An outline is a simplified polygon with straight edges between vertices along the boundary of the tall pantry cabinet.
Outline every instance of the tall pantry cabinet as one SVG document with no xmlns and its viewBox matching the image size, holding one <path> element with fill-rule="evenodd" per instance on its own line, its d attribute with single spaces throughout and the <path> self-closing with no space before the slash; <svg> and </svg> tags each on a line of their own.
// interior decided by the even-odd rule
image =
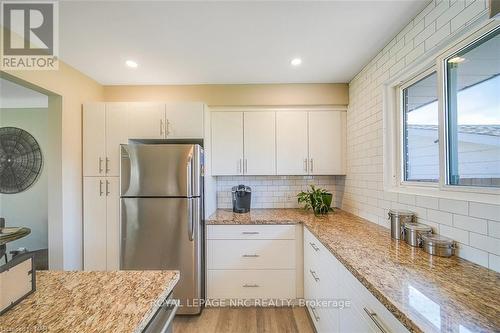
<svg viewBox="0 0 500 333">
<path fill-rule="evenodd" d="M 203 103 L 197 102 L 167 103 L 135 102 L 133 103 L 89 103 L 83 105 L 83 236 L 84 270 L 119 270 L 120 198 L 119 194 L 120 188 L 119 180 L 120 170 L 120 144 L 127 144 L 129 139 L 204 139 L 204 119 L 205 107 Z"/>
</svg>

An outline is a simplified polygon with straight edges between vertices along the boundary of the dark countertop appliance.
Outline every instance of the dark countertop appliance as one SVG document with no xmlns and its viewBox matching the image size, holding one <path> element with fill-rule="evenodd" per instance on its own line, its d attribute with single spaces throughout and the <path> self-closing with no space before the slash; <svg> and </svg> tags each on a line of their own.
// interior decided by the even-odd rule
<svg viewBox="0 0 500 333">
<path fill-rule="evenodd" d="M 250 211 L 251 201 L 251 189 L 249 186 L 241 185 L 236 186 L 232 187 L 232 194 L 233 212 L 238 213 L 246 213 Z"/>
</svg>

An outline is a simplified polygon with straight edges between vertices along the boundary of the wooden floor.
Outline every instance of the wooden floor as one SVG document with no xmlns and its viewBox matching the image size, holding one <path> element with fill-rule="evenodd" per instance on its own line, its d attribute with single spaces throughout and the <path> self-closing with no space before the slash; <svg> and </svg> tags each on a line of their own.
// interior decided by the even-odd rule
<svg viewBox="0 0 500 333">
<path fill-rule="evenodd" d="M 228 308 L 205 308 L 200 316 L 177 316 L 174 321 L 174 333 L 240 333 L 279 333 L 283 332 L 296 333 L 312 333 L 314 332 L 305 309 L 300 307 L 278 307 L 274 308 L 250 307 Z"/>
</svg>

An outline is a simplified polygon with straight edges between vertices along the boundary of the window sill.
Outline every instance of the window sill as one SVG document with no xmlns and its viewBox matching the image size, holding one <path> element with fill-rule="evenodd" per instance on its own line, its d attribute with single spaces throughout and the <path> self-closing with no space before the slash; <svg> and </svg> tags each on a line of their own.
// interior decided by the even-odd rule
<svg viewBox="0 0 500 333">
<path fill-rule="evenodd" d="M 482 189 L 470 188 L 452 188 L 447 187 L 443 188 L 436 186 L 399 185 L 401 186 L 394 186 L 386 187 L 384 191 L 390 192 L 433 197 L 447 199 L 470 201 L 489 204 L 500 205 L 500 190 L 494 189 L 487 189 L 489 193 L 479 192 Z"/>
</svg>

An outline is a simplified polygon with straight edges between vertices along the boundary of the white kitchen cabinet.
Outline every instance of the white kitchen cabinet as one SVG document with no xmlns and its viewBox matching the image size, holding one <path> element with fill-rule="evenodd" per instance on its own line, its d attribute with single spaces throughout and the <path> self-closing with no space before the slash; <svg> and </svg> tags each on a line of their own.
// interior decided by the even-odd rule
<svg viewBox="0 0 500 333">
<path fill-rule="evenodd" d="M 243 112 L 212 112 L 211 118 L 212 154 L 212 175 L 243 175 Z"/>
<path fill-rule="evenodd" d="M 95 270 L 106 270 L 106 263 L 107 259 L 106 248 L 106 207 L 105 184 L 105 177 L 84 177 L 83 188 L 84 197 L 83 204 L 83 213 L 84 217 L 83 230 L 84 269 L 88 271 Z"/>
<path fill-rule="evenodd" d="M 108 177 L 106 180 L 106 191 L 107 189 L 106 198 L 106 268 L 111 271 L 115 270 L 119 270 L 120 223 L 120 208 L 119 177 Z"/>
<path fill-rule="evenodd" d="M 204 104 L 199 102 L 183 102 L 181 103 L 167 103 L 165 110 L 165 137 L 168 139 L 204 138 Z"/>
<path fill-rule="evenodd" d="M 165 138 L 165 104 L 159 103 L 144 103 L 128 103 L 127 113 L 129 126 L 127 136 L 131 139 L 161 139 Z"/>
<path fill-rule="evenodd" d="M 254 225 L 250 226 L 236 225 L 209 225 L 206 230 L 207 240 L 207 298 L 213 299 L 297 299 L 297 283 L 301 275 L 297 277 L 296 230 L 296 225 Z"/>
<path fill-rule="evenodd" d="M 311 111 L 308 113 L 309 153 L 309 173 L 315 175 L 338 175 L 345 174 L 346 124 L 346 113 L 341 111 Z"/>
<path fill-rule="evenodd" d="M 83 227 L 84 270 L 91 271 L 119 270 L 119 177 L 84 177 L 83 186 L 83 216 L 84 220 Z"/>
<path fill-rule="evenodd" d="M 317 299 L 344 300 L 351 302 L 343 308 L 337 308 L 315 307 L 315 305 L 308 305 L 308 310 L 318 333 L 329 332 L 381 332 L 378 326 L 382 327 L 385 332 L 409 332 L 406 328 L 358 281 L 310 231 L 304 228 L 304 295 L 305 299 L 313 300 Z M 367 312 L 372 313 L 370 317 Z"/>
<path fill-rule="evenodd" d="M 270 111 L 264 111 L 260 112 L 244 112 L 244 175 L 272 175 L 276 174 L 276 146 L 275 142 L 276 136 L 276 112 Z"/>
<path fill-rule="evenodd" d="M 83 176 L 101 176 L 105 175 L 105 169 L 106 150 L 105 143 L 106 133 L 105 123 L 106 115 L 104 103 L 89 103 L 84 105 L 83 120 Z"/>
<path fill-rule="evenodd" d="M 110 103 L 105 105 L 106 111 L 106 117 L 105 121 L 106 125 L 106 132 L 105 145 L 106 149 L 105 168 L 105 174 L 108 176 L 119 176 L 120 152 L 120 144 L 126 144 L 128 141 L 128 129 L 130 128 L 127 115 L 127 103 Z M 85 147 L 87 144 L 85 141 Z"/>
<path fill-rule="evenodd" d="M 286 112 L 277 112 L 276 118 L 277 173 L 279 175 L 304 175 L 308 174 L 308 130 L 307 126 L 308 114 L 306 111 L 288 111 Z"/>
</svg>

